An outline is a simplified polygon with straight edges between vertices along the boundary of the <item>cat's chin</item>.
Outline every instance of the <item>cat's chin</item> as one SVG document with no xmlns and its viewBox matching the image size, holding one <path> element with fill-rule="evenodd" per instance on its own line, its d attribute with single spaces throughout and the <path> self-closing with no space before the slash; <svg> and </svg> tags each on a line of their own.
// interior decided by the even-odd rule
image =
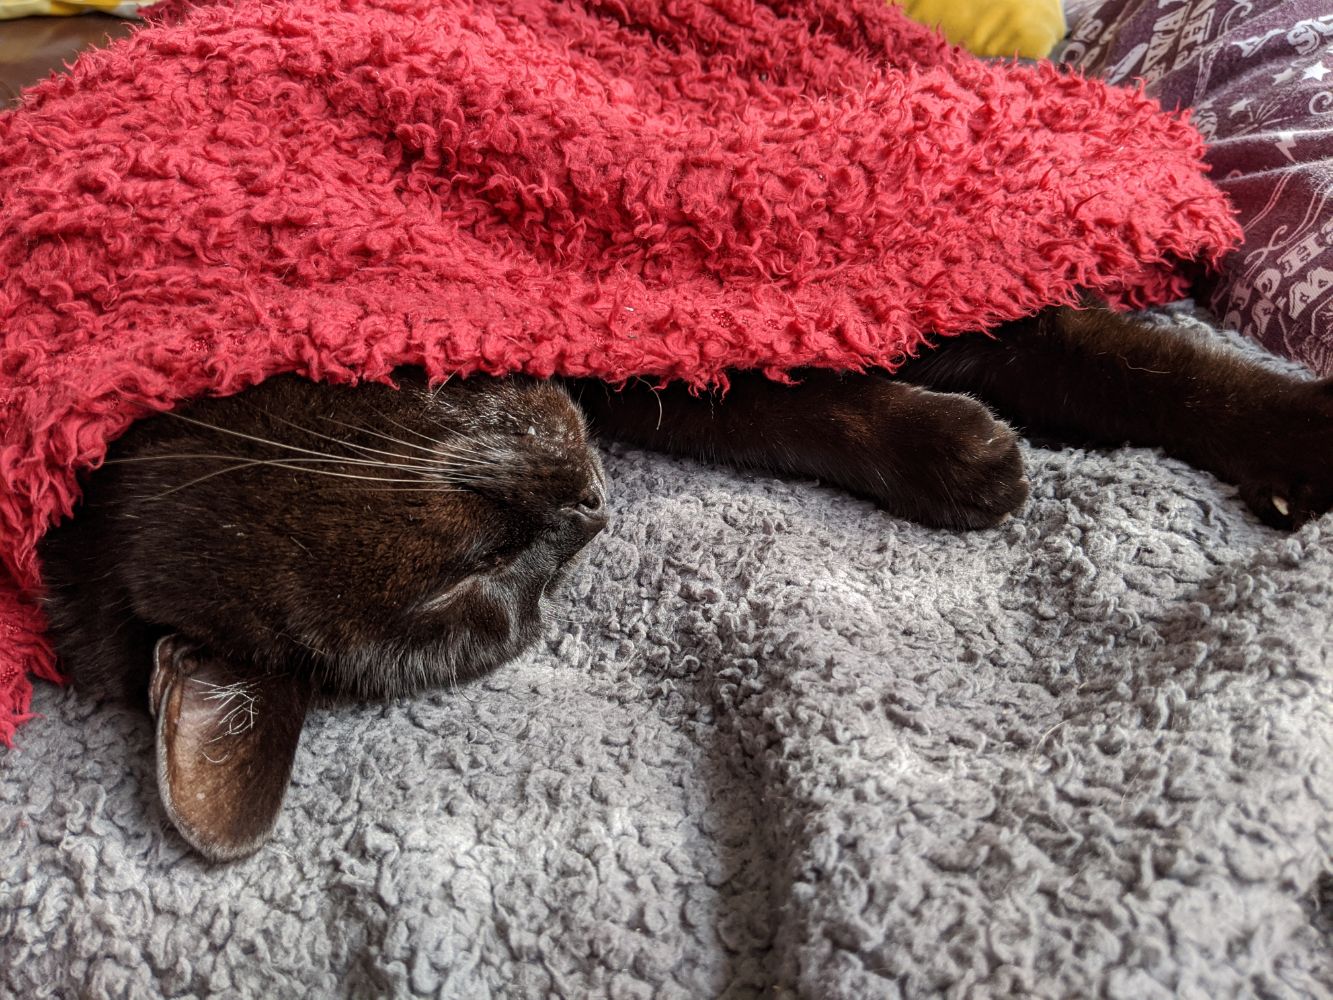
<svg viewBox="0 0 1333 1000">
<path fill-rule="evenodd" d="M 549 577 L 505 585 L 491 578 L 471 579 L 423 599 L 410 610 L 410 622 L 400 623 L 382 638 L 341 647 L 336 655 L 316 666 L 316 680 L 325 695 L 372 699 L 396 698 L 465 684 L 490 673 L 521 655 L 537 641 L 544 629 L 542 599 Z"/>
<path fill-rule="evenodd" d="M 470 683 L 495 671 L 518 657 L 536 643 L 542 631 L 542 617 L 536 616 L 520 622 L 506 642 L 480 641 L 466 633 L 443 635 L 435 642 L 396 642 L 371 645 L 343 655 L 316 671 L 320 694 L 332 700 L 384 700 L 411 696 L 436 690 L 448 690 Z"/>
</svg>

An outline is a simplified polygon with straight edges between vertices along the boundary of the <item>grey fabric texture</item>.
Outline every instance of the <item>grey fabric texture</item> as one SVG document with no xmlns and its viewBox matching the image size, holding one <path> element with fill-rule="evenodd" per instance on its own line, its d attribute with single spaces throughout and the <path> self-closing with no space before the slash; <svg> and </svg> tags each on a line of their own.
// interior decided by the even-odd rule
<svg viewBox="0 0 1333 1000">
<path fill-rule="evenodd" d="M 1333 605 L 1333 518 L 1289 536 L 1258 525 L 1225 485 L 1151 451 L 1028 450 L 1032 502 L 1000 529 L 962 535 L 916 527 L 821 485 L 745 475 L 617 447 L 608 454 L 614 518 L 557 598 L 545 640 L 527 656 L 473 686 L 388 704 L 319 708 L 307 724 L 285 810 L 271 844 L 250 860 L 214 868 L 189 855 L 158 806 L 146 716 L 45 686 L 18 750 L 0 758 L 0 995 L 8 997 L 754 997 L 1326 997 L 1333 988 L 1330 930 L 1333 771 L 1329 618 Z"/>
</svg>

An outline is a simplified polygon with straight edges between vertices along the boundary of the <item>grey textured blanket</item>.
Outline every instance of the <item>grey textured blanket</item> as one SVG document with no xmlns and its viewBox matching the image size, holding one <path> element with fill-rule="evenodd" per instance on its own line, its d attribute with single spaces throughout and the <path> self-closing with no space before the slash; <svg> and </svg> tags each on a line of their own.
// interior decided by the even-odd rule
<svg viewBox="0 0 1333 1000">
<path fill-rule="evenodd" d="M 958 536 L 905 524 L 824 487 L 741 475 L 623 449 L 609 455 L 615 521 L 573 575 L 540 648 L 471 688 L 394 704 L 316 711 L 306 730 L 288 803 L 271 845 L 247 862 L 211 869 L 189 855 L 158 809 L 144 717 L 47 687 L 17 751 L 0 758 L 0 995 L 18 997 L 252 996 L 637 997 L 781 996 L 1304 997 L 1329 995 L 1333 773 L 1329 618 L 1333 608 L 1333 519 L 1289 537 L 1257 525 L 1226 486 L 1154 453 L 1028 450 L 1033 501 L 1001 530 Z"/>
</svg>

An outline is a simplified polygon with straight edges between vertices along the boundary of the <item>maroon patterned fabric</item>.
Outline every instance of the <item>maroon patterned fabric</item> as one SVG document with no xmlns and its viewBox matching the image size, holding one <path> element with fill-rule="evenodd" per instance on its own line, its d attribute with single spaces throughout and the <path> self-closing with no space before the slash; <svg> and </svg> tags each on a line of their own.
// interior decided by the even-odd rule
<svg viewBox="0 0 1333 1000">
<path fill-rule="evenodd" d="M 1194 122 L 1209 141 L 1213 178 L 1235 201 L 1246 236 L 1244 247 L 1227 258 L 1221 277 L 1202 290 L 1219 318 L 1278 353 L 1299 360 L 1321 374 L 1333 374 L 1333 4 L 1328 0 L 1106 0 L 1073 20 L 1071 32 L 1056 56 L 1116 84 L 1143 77 L 1149 93 L 1169 108 L 1195 107 Z"/>
</svg>

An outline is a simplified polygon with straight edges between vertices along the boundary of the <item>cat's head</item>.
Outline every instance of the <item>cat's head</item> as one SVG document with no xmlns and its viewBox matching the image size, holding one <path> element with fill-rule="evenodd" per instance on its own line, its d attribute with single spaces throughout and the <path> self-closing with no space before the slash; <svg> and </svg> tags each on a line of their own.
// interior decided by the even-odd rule
<svg viewBox="0 0 1333 1000">
<path fill-rule="evenodd" d="M 213 399 L 139 423 L 113 447 L 107 463 L 90 477 L 76 519 L 52 532 L 42 545 L 48 611 L 58 651 L 78 684 L 147 700 L 156 720 L 159 786 L 170 817 L 195 847 L 214 859 L 246 855 L 264 840 L 281 804 L 306 707 L 316 693 L 379 698 L 464 680 L 499 666 L 531 644 L 542 629 L 542 600 L 574 556 L 605 524 L 605 477 L 578 410 L 559 386 L 517 378 L 456 380 L 430 391 L 418 375 L 402 372 L 399 389 L 373 384 L 345 388 L 277 377 L 232 398 Z"/>
</svg>

